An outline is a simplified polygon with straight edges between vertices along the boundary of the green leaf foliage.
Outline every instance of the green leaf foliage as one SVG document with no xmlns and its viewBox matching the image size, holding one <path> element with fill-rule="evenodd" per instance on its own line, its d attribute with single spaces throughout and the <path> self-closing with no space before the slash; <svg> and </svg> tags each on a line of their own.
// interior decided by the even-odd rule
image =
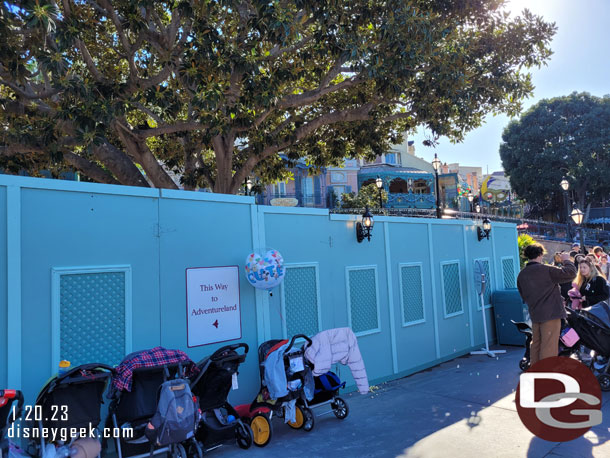
<svg viewBox="0 0 610 458">
<path fill-rule="evenodd" d="M 544 64 L 551 54 L 549 44 L 556 27 L 525 10 L 521 17 L 509 18 L 502 0 L 366 0 L 334 1 L 182 0 L 174 1 L 124 0 L 75 1 L 30 0 L 1 2 L 0 6 L 0 167 L 24 168 L 34 173 L 40 168 L 72 168 L 94 181 L 143 186 L 176 187 L 168 172 L 176 172 L 187 188 L 208 187 L 217 192 L 236 193 L 246 177 L 255 174 L 266 183 L 286 178 L 286 164 L 277 154 L 284 153 L 290 162 L 303 158 L 313 167 L 338 166 L 344 157 L 374 158 L 417 126 L 425 126 L 433 133 L 459 141 L 489 113 L 518 114 L 523 99 L 533 91 L 527 68 Z"/>
<path fill-rule="evenodd" d="M 511 186 L 517 194 L 531 204 L 547 209 L 556 207 L 563 197 L 560 182 L 564 176 L 570 183 L 570 189 L 574 191 L 577 203 L 582 211 L 593 201 L 605 198 L 610 191 L 610 182 L 608 172 L 610 168 L 610 95 L 600 98 L 584 93 L 573 93 L 572 95 L 542 100 L 522 115 L 520 119 L 511 121 L 503 133 L 500 154 L 505 172 L 510 178 Z"/>
<path fill-rule="evenodd" d="M 353 192 L 342 194 L 341 203 L 341 207 L 345 209 L 351 208 L 362 209 L 367 207 L 371 209 L 375 208 L 379 208 L 379 191 L 374 183 L 371 183 L 359 189 L 357 194 Z M 383 188 L 381 191 L 383 204 L 387 203 L 388 197 L 387 193 Z"/>
</svg>

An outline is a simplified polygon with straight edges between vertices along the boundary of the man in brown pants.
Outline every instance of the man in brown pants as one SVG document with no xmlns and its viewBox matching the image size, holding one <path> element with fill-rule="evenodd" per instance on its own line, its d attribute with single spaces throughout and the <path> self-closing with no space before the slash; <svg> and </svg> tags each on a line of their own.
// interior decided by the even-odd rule
<svg viewBox="0 0 610 458">
<path fill-rule="evenodd" d="M 563 267 L 542 264 L 542 258 L 545 252 L 544 248 L 539 242 L 526 247 L 524 253 L 529 261 L 518 276 L 517 285 L 524 303 L 527 304 L 532 322 L 533 335 L 530 350 L 530 366 L 542 359 L 558 355 L 558 344 L 561 327 L 561 319 L 566 317 L 563 299 L 561 296 L 559 284 L 573 280 L 576 276 L 577 270 L 575 266 L 571 261 L 568 253 L 561 253 L 560 257 Z"/>
</svg>

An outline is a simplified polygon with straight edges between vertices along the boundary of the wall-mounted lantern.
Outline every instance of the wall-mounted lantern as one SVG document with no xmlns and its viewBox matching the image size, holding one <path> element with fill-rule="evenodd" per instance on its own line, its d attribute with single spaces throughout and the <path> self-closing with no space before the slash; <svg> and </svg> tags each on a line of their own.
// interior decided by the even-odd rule
<svg viewBox="0 0 610 458">
<path fill-rule="evenodd" d="M 483 220 L 482 227 L 478 225 L 477 230 L 477 234 L 479 242 L 485 238 L 489 239 L 490 234 L 491 230 L 491 225 L 490 221 L 486 218 Z"/>
<path fill-rule="evenodd" d="M 362 217 L 362 222 L 357 222 L 356 226 L 357 240 L 359 244 L 366 238 L 370 242 L 371 235 L 374 222 L 373 217 L 370 213 L 368 207 L 367 207 Z"/>
</svg>

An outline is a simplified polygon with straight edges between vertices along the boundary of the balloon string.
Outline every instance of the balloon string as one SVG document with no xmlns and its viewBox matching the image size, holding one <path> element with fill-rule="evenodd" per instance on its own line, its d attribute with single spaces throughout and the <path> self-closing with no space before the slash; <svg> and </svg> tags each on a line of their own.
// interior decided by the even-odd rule
<svg viewBox="0 0 610 458">
<path fill-rule="evenodd" d="M 284 325 L 286 325 L 286 323 L 283 317 L 281 310 L 281 304 L 278 304 L 277 307 L 279 315 L 281 319 L 281 323 Z"/>
</svg>

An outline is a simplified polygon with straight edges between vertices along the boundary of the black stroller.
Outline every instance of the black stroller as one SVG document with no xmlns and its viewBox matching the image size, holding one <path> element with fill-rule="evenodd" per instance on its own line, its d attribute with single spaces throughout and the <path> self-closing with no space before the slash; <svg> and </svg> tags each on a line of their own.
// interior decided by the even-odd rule
<svg viewBox="0 0 610 458">
<path fill-rule="evenodd" d="M 601 302 L 587 309 L 583 309 L 578 311 L 572 310 L 568 310 L 568 321 L 571 327 L 578 333 L 581 343 L 593 351 L 591 362 L 590 366 L 596 376 L 603 391 L 610 391 L 610 307 L 605 302 Z"/>
<path fill-rule="evenodd" d="M 109 412 L 106 422 L 108 428 L 112 427 L 123 434 L 113 436 L 118 458 L 144 458 L 154 455 L 167 453 L 173 458 L 186 458 L 190 456 L 201 457 L 203 453 L 194 436 L 195 424 L 193 424 L 193 435 L 188 441 L 164 446 L 158 446 L 152 443 L 146 434 L 146 428 L 157 410 L 161 385 L 168 380 L 176 378 L 186 378 L 187 372 L 193 371 L 194 363 L 190 360 L 174 363 L 148 364 L 148 367 L 138 367 L 132 370 L 131 391 L 119 390 L 113 385 L 108 397 L 113 400 L 109 407 Z M 124 358 L 121 364 L 128 363 L 144 352 L 134 352 Z M 156 348 L 145 353 L 157 351 L 162 352 L 166 349 Z"/>
<path fill-rule="evenodd" d="M 222 347 L 198 363 L 199 373 L 191 382 L 192 393 L 197 396 L 202 417 L 196 432 L 196 438 L 203 446 L 204 452 L 220 446 L 225 442 L 236 441 L 240 448 L 247 449 L 252 445 L 253 439 L 252 431 L 249 425 L 243 422 L 235 409 L 227 400 L 230 391 L 234 383 L 236 383 L 239 365 L 244 362 L 249 349 L 248 344 L 240 343 Z M 243 353 L 236 352 L 239 348 L 243 348 Z"/>
<path fill-rule="evenodd" d="M 28 422 L 28 427 L 59 431 L 87 430 L 87 434 L 83 437 L 57 437 L 56 445 L 68 445 L 76 439 L 91 437 L 91 430 L 95 431 L 93 438 L 98 440 L 101 435 L 97 429 L 101 419 L 101 407 L 104 393 L 113 370 L 110 366 L 98 363 L 92 363 L 74 367 L 64 374 L 55 376 L 48 381 L 39 393 L 35 403 L 35 407 L 40 406 L 40 415 L 34 415 L 35 418 Z M 39 438 L 30 439 L 28 454 L 42 456 L 46 446 L 44 435 L 40 433 Z"/>
<path fill-rule="evenodd" d="M 9 442 L 6 436 L 8 430 L 12 423 L 20 417 L 24 401 L 22 393 L 18 390 L 0 390 L 0 458 L 4 458 L 8 456 L 9 450 Z M 17 401 L 17 405 L 13 407 L 14 401 Z"/>
<path fill-rule="evenodd" d="M 305 335 L 300 334 L 292 337 L 282 357 L 288 389 L 288 394 L 275 400 L 270 395 L 265 378 L 265 365 L 270 354 L 287 344 L 288 340 L 272 340 L 262 343 L 258 350 L 261 387 L 257 396 L 247 409 L 241 407 L 239 411 L 245 418 L 249 418 L 253 425 L 254 443 L 261 447 L 267 445 L 272 436 L 272 429 L 270 421 L 274 414 L 281 418 L 285 417 L 286 413 L 284 404 L 295 400 L 295 420 L 287 423 L 292 429 L 302 429 L 308 432 L 313 429 L 315 422 L 313 411 L 309 408 L 305 393 L 305 385 L 311 374 L 311 364 L 304 358 L 305 351 L 313 342 Z M 299 337 L 307 341 L 300 349 L 293 349 L 295 342 Z"/>
</svg>

